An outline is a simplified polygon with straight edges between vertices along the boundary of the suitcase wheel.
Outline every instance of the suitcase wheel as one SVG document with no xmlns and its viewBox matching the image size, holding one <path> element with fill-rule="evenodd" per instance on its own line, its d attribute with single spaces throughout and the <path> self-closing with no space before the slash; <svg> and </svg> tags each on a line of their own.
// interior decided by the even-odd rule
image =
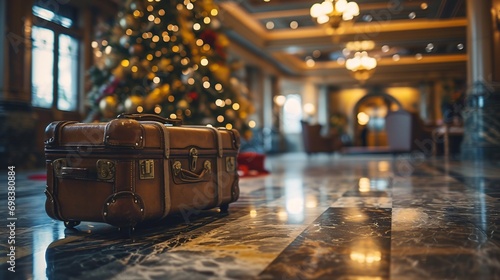
<svg viewBox="0 0 500 280">
<path fill-rule="evenodd" d="M 65 227 L 69 229 L 73 229 L 74 227 L 79 225 L 80 223 L 80 221 L 64 221 L 64 223 Z"/>
<path fill-rule="evenodd" d="M 221 213 L 226 213 L 228 212 L 229 204 L 222 204 L 221 203 L 220 208 Z"/>
</svg>

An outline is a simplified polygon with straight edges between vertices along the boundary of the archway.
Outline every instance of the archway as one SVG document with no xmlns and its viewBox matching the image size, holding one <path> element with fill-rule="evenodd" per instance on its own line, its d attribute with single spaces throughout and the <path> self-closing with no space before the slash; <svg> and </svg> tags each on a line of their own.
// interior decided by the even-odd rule
<svg viewBox="0 0 500 280">
<path fill-rule="evenodd" d="M 387 140 L 385 132 L 385 117 L 389 111 L 394 111 L 402 109 L 401 103 L 395 97 L 383 92 L 370 92 L 358 100 L 353 109 L 353 121 L 354 145 L 361 146 L 383 146 L 387 145 Z"/>
</svg>

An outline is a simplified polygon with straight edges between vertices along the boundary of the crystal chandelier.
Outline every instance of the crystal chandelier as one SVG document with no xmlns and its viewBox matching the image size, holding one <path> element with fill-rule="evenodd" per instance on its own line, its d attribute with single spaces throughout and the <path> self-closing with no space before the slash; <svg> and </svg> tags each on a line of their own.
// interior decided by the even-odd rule
<svg viewBox="0 0 500 280">
<path fill-rule="evenodd" d="M 310 9 L 310 13 L 311 17 L 315 18 L 318 24 L 329 24 L 329 26 L 335 29 L 339 27 L 342 21 L 351 21 L 354 17 L 359 15 L 359 7 L 357 3 L 353 1 L 348 2 L 347 0 L 325 0 L 321 4 L 319 3 L 314 4 Z"/>
<path fill-rule="evenodd" d="M 359 52 L 359 51 L 355 53 L 354 57 L 350 58 L 346 60 L 345 67 L 350 71 L 354 78 L 360 81 L 365 81 L 370 78 L 374 71 L 376 66 L 377 66 L 377 62 L 375 58 L 369 56 L 366 51 Z"/>
</svg>

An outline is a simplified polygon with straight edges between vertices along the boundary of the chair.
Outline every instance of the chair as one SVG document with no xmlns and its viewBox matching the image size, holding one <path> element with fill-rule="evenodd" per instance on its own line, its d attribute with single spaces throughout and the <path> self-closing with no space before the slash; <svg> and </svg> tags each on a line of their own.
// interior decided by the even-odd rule
<svg viewBox="0 0 500 280">
<path fill-rule="evenodd" d="M 397 153 L 400 152 L 409 152 L 413 150 L 422 149 L 421 145 L 418 144 L 424 140 L 428 140 L 432 139 L 431 134 L 431 130 L 426 129 L 423 122 L 418 115 L 419 114 L 409 112 L 404 110 L 400 110 L 396 111 L 389 111 L 385 119 L 386 131 L 389 149 L 393 152 Z"/>
<path fill-rule="evenodd" d="M 332 134 L 326 135 L 322 135 L 321 131 L 323 126 L 319 124 L 310 124 L 305 121 L 301 121 L 302 129 L 302 136 L 304 148 L 305 152 L 309 155 L 316 153 L 331 153 L 340 149 L 342 145 L 341 141 L 338 135 Z"/>
</svg>

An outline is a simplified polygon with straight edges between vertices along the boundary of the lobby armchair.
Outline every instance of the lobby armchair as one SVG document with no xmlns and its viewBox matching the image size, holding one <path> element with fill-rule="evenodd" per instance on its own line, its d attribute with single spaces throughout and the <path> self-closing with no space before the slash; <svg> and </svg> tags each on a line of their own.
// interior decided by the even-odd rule
<svg viewBox="0 0 500 280">
<path fill-rule="evenodd" d="M 431 130 L 427 129 L 418 114 L 409 112 L 404 110 L 400 110 L 396 111 L 392 111 L 388 113 L 385 119 L 385 124 L 389 149 L 393 152 L 409 152 L 415 150 L 422 149 L 418 144 L 427 139 L 432 139 Z"/>
<path fill-rule="evenodd" d="M 323 126 L 319 124 L 310 124 L 305 121 L 301 121 L 302 129 L 302 140 L 303 138 L 304 151 L 309 155 L 316 153 L 331 153 L 339 150 L 342 146 L 341 141 L 339 136 L 334 134 L 322 135 L 321 131 Z"/>
</svg>

